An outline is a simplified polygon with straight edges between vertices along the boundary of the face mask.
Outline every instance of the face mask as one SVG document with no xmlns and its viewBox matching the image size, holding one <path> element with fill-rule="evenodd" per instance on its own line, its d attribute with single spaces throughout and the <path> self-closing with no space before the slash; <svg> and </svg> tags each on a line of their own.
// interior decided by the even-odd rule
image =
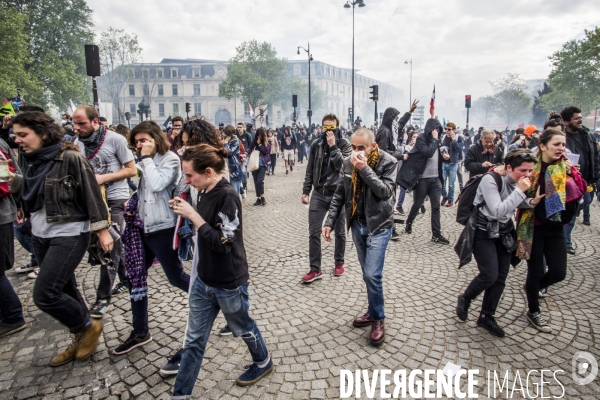
<svg viewBox="0 0 600 400">
<path fill-rule="evenodd" d="M 337 127 L 334 125 L 325 125 L 322 127 L 324 131 L 334 131 Z"/>
<path fill-rule="evenodd" d="M 352 151 L 352 155 L 357 157 L 361 157 L 364 158 L 365 156 L 364 151 Z"/>
</svg>

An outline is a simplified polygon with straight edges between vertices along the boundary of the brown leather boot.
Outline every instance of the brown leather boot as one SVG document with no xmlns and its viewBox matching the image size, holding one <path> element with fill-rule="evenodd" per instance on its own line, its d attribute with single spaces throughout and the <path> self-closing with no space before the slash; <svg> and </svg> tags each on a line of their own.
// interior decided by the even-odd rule
<svg viewBox="0 0 600 400">
<path fill-rule="evenodd" d="M 368 311 L 367 313 L 354 319 L 353 324 L 356 327 L 365 327 L 371 324 L 372 322 L 370 318 Z"/>
<path fill-rule="evenodd" d="M 99 337 L 102 331 L 103 327 L 102 323 L 98 320 L 93 319 L 91 325 L 85 328 L 77 334 L 79 335 L 77 342 L 77 351 L 75 356 L 77 360 L 84 360 L 88 358 L 95 350 L 98 343 Z"/>
<path fill-rule="evenodd" d="M 383 342 L 385 336 L 384 327 L 384 321 L 382 320 L 383 321 L 378 321 L 372 322 L 371 327 L 371 331 L 370 336 L 372 346 L 373 345 L 377 345 Z"/>
<path fill-rule="evenodd" d="M 77 338 L 74 338 L 73 342 L 69 346 L 66 350 L 56 355 L 51 361 L 50 366 L 55 367 L 60 366 L 70 362 L 74 359 L 77 349 Z"/>
</svg>

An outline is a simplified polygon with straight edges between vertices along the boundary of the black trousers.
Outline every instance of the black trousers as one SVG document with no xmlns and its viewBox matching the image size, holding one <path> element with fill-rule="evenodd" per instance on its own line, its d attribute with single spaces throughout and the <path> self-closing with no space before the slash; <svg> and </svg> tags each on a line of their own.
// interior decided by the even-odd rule
<svg viewBox="0 0 600 400">
<path fill-rule="evenodd" d="M 256 194 L 257 197 L 261 197 L 264 193 L 264 181 L 267 167 L 266 166 L 262 166 L 257 169 L 258 170 L 252 171 L 252 176 L 253 176 Z"/>
<path fill-rule="evenodd" d="M 321 260 L 322 256 L 321 245 L 321 239 L 323 222 L 329 210 L 333 196 L 326 196 L 314 190 L 310 199 L 309 214 L 309 255 L 310 269 L 317 272 L 321 272 Z M 345 247 L 346 241 L 345 218 L 345 207 L 342 207 L 334 228 L 335 233 L 334 252 L 334 258 L 335 264 L 344 264 Z"/>
<path fill-rule="evenodd" d="M 415 186 L 413 190 L 413 198 L 414 202 L 412 206 L 406 221 L 406 224 L 412 224 L 419 212 L 420 208 L 423 204 L 426 196 L 429 196 L 431 207 L 431 228 L 433 236 L 437 236 L 441 234 L 440 207 L 442 189 L 441 180 L 437 177 L 432 178 L 422 178 Z"/>
<path fill-rule="evenodd" d="M 478 229 L 475 236 L 473 252 L 480 274 L 476 276 L 466 289 L 463 296 L 469 301 L 473 300 L 484 291 L 481 313 L 485 315 L 494 315 L 505 286 L 506 279 L 510 268 L 511 255 L 502 244 L 500 239 L 489 239 L 486 231 Z"/>
<path fill-rule="evenodd" d="M 277 159 L 277 154 L 271 154 L 270 157 L 271 157 L 271 161 L 270 168 L 272 173 L 274 173 Z"/>
<path fill-rule="evenodd" d="M 529 313 L 540 312 L 539 299 L 539 293 L 540 289 L 548 287 L 565 279 L 567 267 L 567 261 L 566 244 L 564 230 L 563 226 L 551 227 L 543 225 L 534 226 L 534 229 L 531 256 L 527 263 L 528 269 L 525 287 L 528 301 Z M 548 271 L 544 271 L 547 263 Z"/>
<path fill-rule="evenodd" d="M 306 146 L 303 144 L 298 146 L 298 160 L 301 164 L 303 161 L 303 160 L 306 156 Z"/>
</svg>

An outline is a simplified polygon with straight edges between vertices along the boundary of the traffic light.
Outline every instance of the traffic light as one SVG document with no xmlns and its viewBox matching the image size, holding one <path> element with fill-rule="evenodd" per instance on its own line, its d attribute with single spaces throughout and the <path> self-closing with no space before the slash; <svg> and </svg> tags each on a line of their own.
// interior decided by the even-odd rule
<svg viewBox="0 0 600 400">
<path fill-rule="evenodd" d="M 368 87 L 373 90 L 369 93 L 373 96 L 369 98 L 374 101 L 378 101 L 378 85 L 375 85 Z"/>
<path fill-rule="evenodd" d="M 191 103 L 186 102 L 185 105 L 185 107 L 186 113 L 190 113 L 191 111 Z"/>
<path fill-rule="evenodd" d="M 264 114 L 264 109 L 260 108 L 262 109 L 259 109 L 259 115 L 262 117 Z"/>
<path fill-rule="evenodd" d="M 465 98 L 465 108 L 471 108 L 471 95 L 466 95 Z"/>
<path fill-rule="evenodd" d="M 131 116 L 130 112 L 125 112 L 125 117 L 127 121 L 131 120 Z"/>
<path fill-rule="evenodd" d="M 383 112 L 380 112 L 379 115 L 379 119 L 382 120 L 383 116 Z"/>
</svg>

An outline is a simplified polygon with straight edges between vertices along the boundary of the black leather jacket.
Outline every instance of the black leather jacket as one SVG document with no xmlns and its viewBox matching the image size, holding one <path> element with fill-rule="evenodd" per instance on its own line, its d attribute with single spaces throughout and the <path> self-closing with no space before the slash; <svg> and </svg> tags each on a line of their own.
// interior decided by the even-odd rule
<svg viewBox="0 0 600 400">
<path fill-rule="evenodd" d="M 95 232 L 108 227 L 108 207 L 103 198 L 100 187 L 96 180 L 94 172 L 91 166 L 73 145 L 67 143 L 54 159 L 52 167 L 46 176 L 45 183 L 45 197 L 46 219 L 48 223 L 56 222 L 60 223 L 90 221 L 90 231 Z M 11 189 L 20 190 L 23 177 L 13 180 Z"/>
<path fill-rule="evenodd" d="M 373 169 L 366 167 L 361 170 L 359 174 L 364 183 L 365 197 L 365 212 L 369 233 L 373 234 L 381 229 L 391 228 L 393 224 L 393 215 L 395 203 L 395 179 L 397 167 L 397 161 L 392 155 L 380 150 L 380 159 Z M 353 187 L 351 177 L 353 167 L 348 157 L 343 163 L 343 177 L 334 194 L 325 226 L 334 227 L 342 207 L 345 205 L 347 227 L 349 230 L 353 222 L 351 217 L 352 209 Z"/>
<path fill-rule="evenodd" d="M 330 148 L 329 162 L 328 167 L 329 175 L 327 181 L 323 186 L 319 184 L 321 176 L 321 170 L 323 162 L 324 152 L 322 139 L 315 140 L 312 144 L 307 166 L 303 188 L 303 194 L 307 195 L 310 194 L 312 187 L 316 191 L 326 195 L 335 191 L 342 176 L 342 165 L 345 158 L 350 156 L 351 152 L 351 145 L 347 138 L 339 138 L 334 146 Z M 333 173 L 335 171 L 339 172 L 337 174 Z"/>
</svg>

